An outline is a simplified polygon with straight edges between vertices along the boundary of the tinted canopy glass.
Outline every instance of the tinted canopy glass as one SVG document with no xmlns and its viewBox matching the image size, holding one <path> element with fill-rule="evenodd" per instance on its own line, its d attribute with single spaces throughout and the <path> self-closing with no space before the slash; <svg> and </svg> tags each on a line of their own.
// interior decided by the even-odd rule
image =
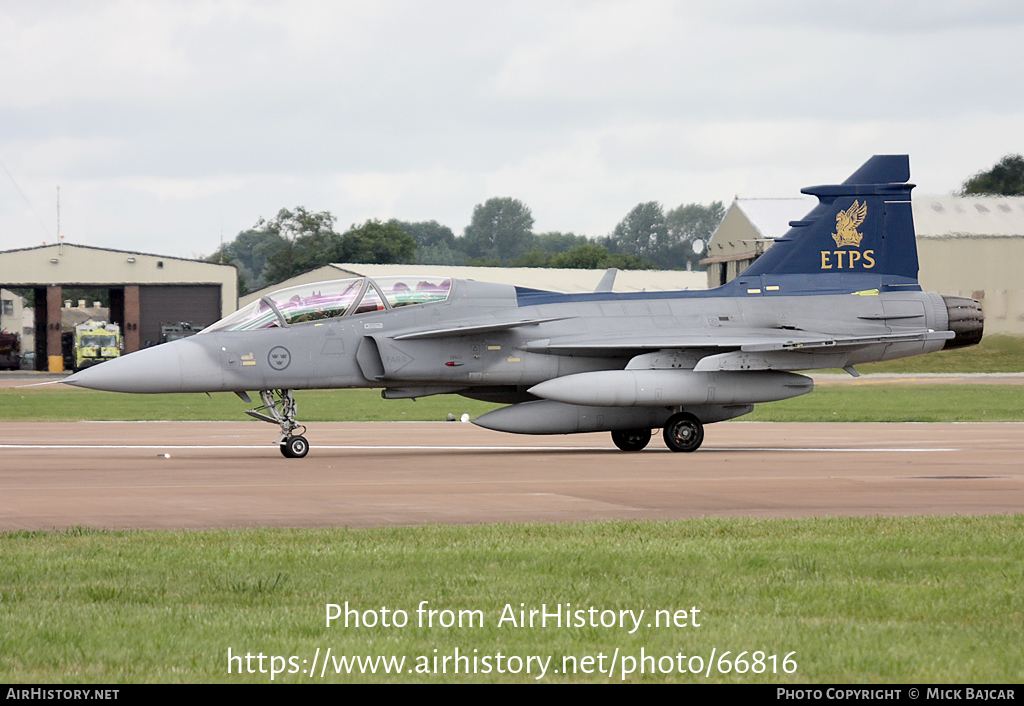
<svg viewBox="0 0 1024 706">
<path fill-rule="evenodd" d="M 451 293 L 452 283 L 450 278 L 414 275 L 382 277 L 369 282 L 365 277 L 300 285 L 272 292 L 207 328 L 202 333 L 217 331 L 249 331 L 339 318 L 348 315 L 360 315 L 412 305 L 425 304 L 446 300 Z"/>
<path fill-rule="evenodd" d="M 446 300 L 451 292 L 452 283 L 451 279 L 437 276 L 411 276 L 395 276 L 375 278 L 374 282 L 384 295 L 390 307 L 395 308 L 411 305 L 431 303 Z"/>
<path fill-rule="evenodd" d="M 274 292 L 265 297 L 273 302 L 289 324 L 295 324 L 341 317 L 347 313 L 363 289 L 364 278 L 341 280 L 299 286 Z"/>
</svg>

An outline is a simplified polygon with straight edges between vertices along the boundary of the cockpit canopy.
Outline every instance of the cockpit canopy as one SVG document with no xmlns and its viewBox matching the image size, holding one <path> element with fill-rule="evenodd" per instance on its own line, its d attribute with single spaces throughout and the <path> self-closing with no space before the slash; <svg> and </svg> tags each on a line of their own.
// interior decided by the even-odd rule
<svg viewBox="0 0 1024 706">
<path fill-rule="evenodd" d="M 202 333 L 214 331 L 245 331 L 287 326 L 395 309 L 406 306 L 432 303 L 446 300 L 451 293 L 452 283 L 450 278 L 423 276 L 391 276 L 374 279 L 356 278 L 300 285 L 270 293 L 205 329 Z"/>
</svg>

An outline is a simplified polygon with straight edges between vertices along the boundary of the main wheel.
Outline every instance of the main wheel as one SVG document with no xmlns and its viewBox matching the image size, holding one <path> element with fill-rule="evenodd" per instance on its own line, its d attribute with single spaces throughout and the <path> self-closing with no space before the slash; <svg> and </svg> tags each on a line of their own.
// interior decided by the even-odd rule
<svg viewBox="0 0 1024 706">
<path fill-rule="evenodd" d="M 703 441 L 704 435 L 703 424 L 693 415 L 685 412 L 681 412 L 671 416 L 665 424 L 663 431 L 664 440 L 669 449 L 675 452 L 692 452 L 698 449 Z"/>
<path fill-rule="evenodd" d="M 309 442 L 301 435 L 289 436 L 280 446 L 282 454 L 287 458 L 302 458 L 306 456 L 309 450 Z"/>
<path fill-rule="evenodd" d="M 646 447 L 650 440 L 652 435 L 650 429 L 635 429 L 624 431 L 612 431 L 611 436 L 614 443 L 618 448 L 624 451 L 639 451 Z"/>
</svg>

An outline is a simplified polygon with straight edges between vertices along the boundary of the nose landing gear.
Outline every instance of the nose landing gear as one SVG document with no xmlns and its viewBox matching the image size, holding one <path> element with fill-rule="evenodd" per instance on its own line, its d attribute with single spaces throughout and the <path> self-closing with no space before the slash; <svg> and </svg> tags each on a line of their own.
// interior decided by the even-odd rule
<svg viewBox="0 0 1024 706">
<path fill-rule="evenodd" d="M 304 458 L 309 450 L 309 444 L 302 434 L 306 431 L 305 427 L 296 421 L 297 407 L 292 390 L 264 390 L 259 393 L 263 405 L 254 409 L 246 410 L 246 414 L 262 421 L 280 425 L 281 435 L 277 441 L 280 446 L 281 453 L 287 458 Z"/>
<path fill-rule="evenodd" d="M 305 457 L 309 449 L 309 443 L 301 434 L 289 437 L 280 443 L 280 447 L 282 454 L 287 458 L 301 458 Z"/>
</svg>

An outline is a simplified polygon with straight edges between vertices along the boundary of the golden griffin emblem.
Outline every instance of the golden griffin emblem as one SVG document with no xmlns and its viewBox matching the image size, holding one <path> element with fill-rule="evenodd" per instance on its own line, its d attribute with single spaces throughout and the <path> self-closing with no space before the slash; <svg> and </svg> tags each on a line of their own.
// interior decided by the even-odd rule
<svg viewBox="0 0 1024 706">
<path fill-rule="evenodd" d="M 837 214 L 836 219 L 836 232 L 832 234 L 837 247 L 849 246 L 860 247 L 863 235 L 856 230 L 863 222 L 867 213 L 867 203 L 861 204 L 856 199 L 850 208 Z"/>
</svg>

